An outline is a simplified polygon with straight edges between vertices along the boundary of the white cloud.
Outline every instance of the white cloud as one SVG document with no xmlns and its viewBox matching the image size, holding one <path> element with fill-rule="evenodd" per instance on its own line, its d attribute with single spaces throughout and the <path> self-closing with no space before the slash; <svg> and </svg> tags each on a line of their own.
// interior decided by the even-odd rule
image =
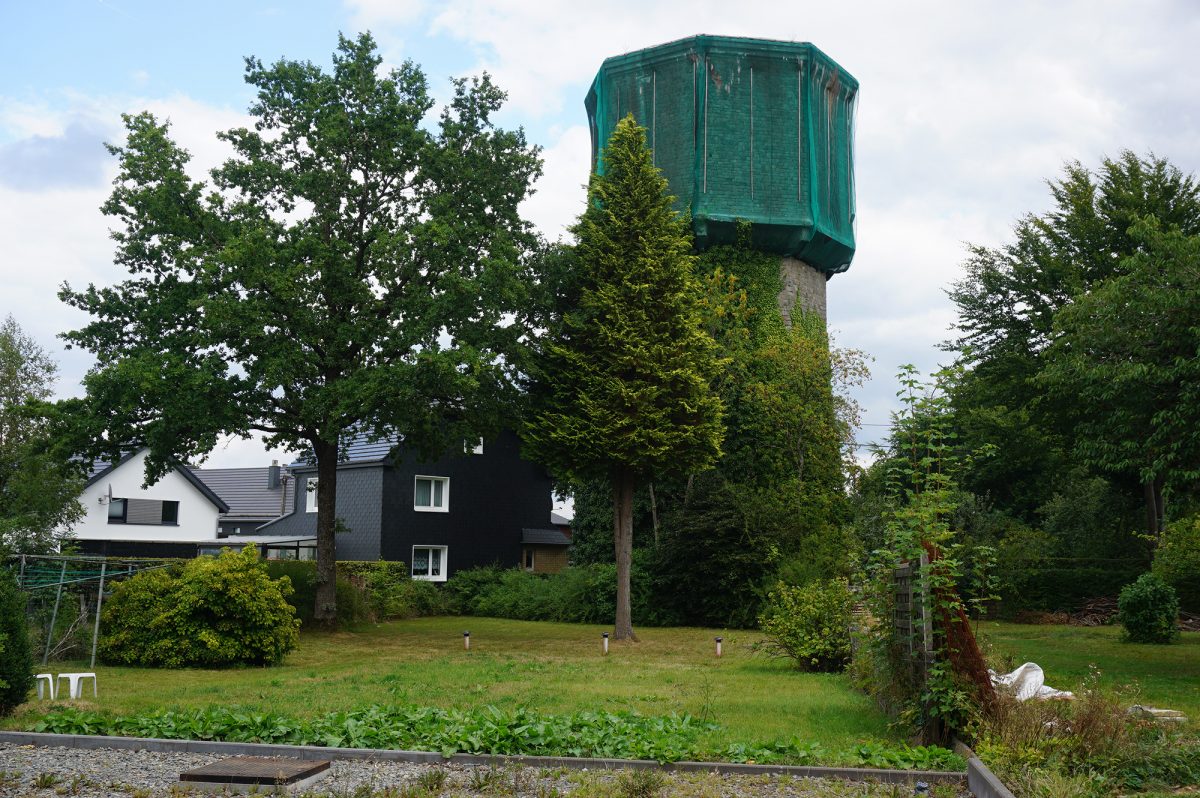
<svg viewBox="0 0 1200 798">
<path fill-rule="evenodd" d="M 72 94 L 47 97 L 36 103 L 16 103 L 0 98 L 0 140 L 16 146 L 37 138 L 59 141 L 84 119 L 94 134 L 79 146 L 93 146 L 98 178 L 81 185 L 58 186 L 45 179 L 41 191 L 0 184 L 0 260 L 5 312 L 11 312 L 24 329 L 60 360 L 59 395 L 79 395 L 81 378 L 93 362 L 89 353 L 65 350 L 57 334 L 84 325 L 88 317 L 57 300 L 57 289 L 66 281 L 74 288 L 115 283 L 127 276 L 112 262 L 113 244 L 109 236 L 110 222 L 99 210 L 108 195 L 116 170 L 116 160 L 104 150 L 103 141 L 121 141 L 120 114 L 147 110 L 172 123 L 172 136 L 194 156 L 189 169 L 194 177 L 203 177 L 229 153 L 228 146 L 216 139 L 214 132 L 247 123 L 247 117 L 228 109 L 210 106 L 182 95 L 159 98 L 113 97 L 96 98 Z"/>
<path fill-rule="evenodd" d="M 590 134 L 585 124 L 567 128 L 543 150 L 544 175 L 536 185 L 536 193 L 523 204 L 522 212 L 550 241 L 565 236 L 566 228 L 573 223 L 583 210 L 586 186 L 590 169 Z"/>
</svg>

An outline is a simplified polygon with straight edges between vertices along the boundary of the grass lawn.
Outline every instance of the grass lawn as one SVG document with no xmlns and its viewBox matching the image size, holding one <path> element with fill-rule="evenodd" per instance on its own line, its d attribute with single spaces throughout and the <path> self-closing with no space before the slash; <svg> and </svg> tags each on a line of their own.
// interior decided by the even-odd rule
<svg viewBox="0 0 1200 798">
<path fill-rule="evenodd" d="M 1052 625 L 1024 625 L 989 621 L 980 624 L 981 636 L 997 651 L 1008 656 L 1015 665 L 1032 660 L 1044 669 L 1047 684 L 1058 689 L 1077 689 L 1092 665 L 1099 669 L 1104 684 L 1115 685 L 1138 684 L 1139 690 L 1135 702 L 1153 706 L 1180 710 L 1188 715 L 1191 728 L 1200 727 L 1200 633 L 1184 633 L 1180 642 L 1170 645 L 1133 644 L 1121 641 L 1121 626 L 1083 627 Z"/>
<path fill-rule="evenodd" d="M 119 713 L 214 704 L 248 706 L 305 717 L 372 704 L 400 703 L 462 709 L 492 704 L 506 708 L 521 706 L 544 713 L 566 714 L 579 710 L 636 710 L 648 716 L 685 712 L 721 725 L 701 743 L 716 750 L 730 743 L 783 740 L 795 735 L 836 751 L 867 739 L 898 740 L 869 698 L 853 690 L 845 676 L 801 673 L 782 660 L 752 653 L 749 646 L 761 637 L 758 633 L 684 628 L 639 630 L 640 643 L 612 643 L 610 656 L 601 656 L 601 627 L 477 618 L 445 617 L 388 622 L 354 632 L 302 633 L 299 645 L 279 667 L 214 670 L 161 670 L 97 666 L 100 695 L 93 708 Z M 5 728 L 26 728 L 46 706 L 33 701 L 2 722 Z M 715 659 L 713 637 L 724 636 L 724 657 Z M 463 651 L 463 630 L 471 631 L 471 652 Z M 60 665 L 55 672 L 74 669 Z"/>
</svg>

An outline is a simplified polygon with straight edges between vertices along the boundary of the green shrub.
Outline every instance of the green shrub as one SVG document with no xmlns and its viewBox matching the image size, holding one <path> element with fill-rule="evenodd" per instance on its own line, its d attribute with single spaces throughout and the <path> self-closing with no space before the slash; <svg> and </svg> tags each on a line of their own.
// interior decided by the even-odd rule
<svg viewBox="0 0 1200 798">
<path fill-rule="evenodd" d="M 25 597 L 18 587 L 12 575 L 7 569 L 0 567 L 0 716 L 7 715 L 17 706 L 24 702 L 33 684 L 33 660 L 29 642 L 25 611 Z"/>
<path fill-rule="evenodd" d="M 316 563 L 312 561 L 282 560 L 269 560 L 267 564 L 268 574 L 275 579 L 288 577 L 293 589 L 287 598 L 301 624 L 307 626 L 313 623 L 316 592 Z M 372 612 L 369 599 L 364 590 L 359 588 L 347 577 L 342 575 L 340 564 L 335 584 L 338 626 L 352 628 L 372 619 Z"/>
<path fill-rule="evenodd" d="M 98 652 L 101 658 L 110 663 L 153 667 L 218 666 L 237 664 L 277 664 L 297 643 L 300 623 L 286 599 L 293 591 L 289 579 L 273 580 L 252 546 L 240 552 L 226 550 L 218 557 L 198 557 L 178 567 L 140 573 L 117 585 L 111 598 L 105 603 Z"/>
<path fill-rule="evenodd" d="M 556 574 L 535 574 L 519 569 L 501 569 L 495 566 L 458 571 L 447 583 L 448 609 L 461 614 L 525 620 L 541 620 L 577 623 L 611 623 L 615 616 L 616 564 L 592 564 L 569 567 Z M 633 622 L 638 625 L 664 625 L 664 618 L 655 608 L 648 574 L 635 551 L 631 580 Z"/>
<path fill-rule="evenodd" d="M 445 600 L 435 584 L 425 581 L 412 579 L 406 563 L 395 561 L 347 561 L 338 563 L 339 576 L 345 574 L 364 587 L 371 611 L 376 620 L 419 617 L 444 613 Z"/>
<path fill-rule="evenodd" d="M 821 671 L 842 670 L 850 659 L 851 651 L 849 628 L 854 599 L 844 578 L 813 582 L 800 588 L 779 583 L 768 595 L 765 607 L 759 619 L 760 627 L 770 640 L 765 647 L 768 651 L 794 659 L 800 668 Z"/>
<path fill-rule="evenodd" d="M 1200 612 L 1200 514 L 1168 524 L 1155 552 L 1152 571 L 1175 589 L 1182 608 L 1192 612 Z"/>
<path fill-rule="evenodd" d="M 1174 589 L 1154 573 L 1146 573 L 1121 591 L 1118 604 L 1120 622 L 1124 627 L 1127 639 L 1132 642 L 1164 644 L 1174 642 L 1179 636 L 1178 619 L 1179 603 Z"/>
</svg>

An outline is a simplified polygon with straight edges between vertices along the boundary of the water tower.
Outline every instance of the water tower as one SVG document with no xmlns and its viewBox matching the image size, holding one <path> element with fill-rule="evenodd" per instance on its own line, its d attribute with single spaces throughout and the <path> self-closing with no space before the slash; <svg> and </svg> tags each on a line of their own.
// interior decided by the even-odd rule
<svg viewBox="0 0 1200 798">
<path fill-rule="evenodd" d="M 698 247 L 735 242 L 738 220 L 750 221 L 754 248 L 779 256 L 783 289 L 779 297 L 780 310 L 789 324 L 794 306 L 825 317 L 825 283 L 830 276 L 848 269 L 855 250 L 855 203 L 853 161 L 854 114 L 859 82 L 811 43 L 700 35 L 604 60 L 586 100 L 591 133 L 593 168 L 603 173 L 602 151 L 619 119 L 630 113 L 646 128 L 655 163 L 663 172 L 682 212 L 690 209 Z"/>
</svg>

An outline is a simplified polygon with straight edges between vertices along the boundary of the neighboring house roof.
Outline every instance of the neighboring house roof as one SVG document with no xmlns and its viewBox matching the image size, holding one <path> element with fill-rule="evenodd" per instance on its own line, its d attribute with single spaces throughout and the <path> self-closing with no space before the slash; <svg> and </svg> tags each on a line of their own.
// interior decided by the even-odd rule
<svg viewBox="0 0 1200 798">
<path fill-rule="evenodd" d="M 569 526 L 572 524 L 573 520 L 555 512 L 551 512 L 551 523 L 557 526 Z"/>
<path fill-rule="evenodd" d="M 220 512 L 225 513 L 229 512 L 229 507 L 224 500 L 210 489 L 207 485 L 193 474 L 191 468 L 172 457 L 169 462 L 176 472 L 180 474 L 199 491 L 202 495 L 216 506 Z M 115 462 L 99 459 L 93 461 L 85 487 L 93 484 L 122 465 L 143 449 L 137 449 L 128 452 Z"/>
<path fill-rule="evenodd" d="M 269 520 L 285 514 L 291 506 L 295 480 L 281 470 L 280 486 L 269 487 L 270 467 L 251 467 L 253 468 L 192 469 L 192 473 L 228 504 L 229 508 L 223 520 L 235 521 L 242 520 Z"/>
<path fill-rule="evenodd" d="M 392 435 L 376 440 L 364 432 L 356 432 L 343 439 L 339 453 L 339 465 L 376 463 L 386 461 L 390 452 L 398 443 L 400 439 L 398 435 Z M 315 467 L 315 462 L 310 454 L 306 454 L 289 465 L 290 469 L 307 469 Z"/>
<path fill-rule="evenodd" d="M 551 545 L 561 545 L 566 546 L 571 544 L 571 540 L 561 531 L 556 529 L 522 529 L 522 544 Z"/>
</svg>

